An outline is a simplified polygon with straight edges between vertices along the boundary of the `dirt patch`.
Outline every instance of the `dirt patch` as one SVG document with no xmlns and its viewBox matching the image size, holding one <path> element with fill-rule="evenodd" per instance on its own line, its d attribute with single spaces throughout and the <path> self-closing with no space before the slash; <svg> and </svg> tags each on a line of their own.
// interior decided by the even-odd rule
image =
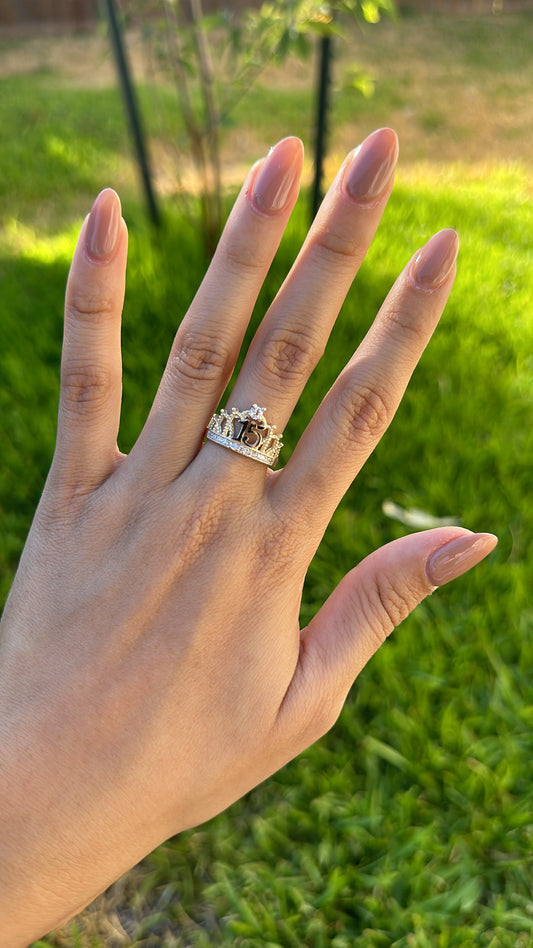
<svg viewBox="0 0 533 948">
<path fill-rule="evenodd" d="M 15 75 L 27 75 L 51 72 L 64 79 L 71 85 L 82 87 L 107 87 L 116 82 L 116 72 L 110 49 L 109 42 L 103 30 L 95 29 L 89 32 L 73 35 L 48 35 L 44 33 L 38 36 L 3 39 L 0 33 L 0 78 Z M 143 54 L 141 37 L 137 34 L 130 34 L 127 38 L 128 51 L 136 75 L 141 76 L 143 69 Z"/>
</svg>

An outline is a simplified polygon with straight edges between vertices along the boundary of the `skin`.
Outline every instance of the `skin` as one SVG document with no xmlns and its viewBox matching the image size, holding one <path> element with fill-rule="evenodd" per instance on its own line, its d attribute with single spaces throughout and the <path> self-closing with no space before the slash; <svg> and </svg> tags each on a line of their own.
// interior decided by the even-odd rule
<svg viewBox="0 0 533 948">
<path fill-rule="evenodd" d="M 318 410 L 285 467 L 277 471 L 202 439 L 230 375 L 256 298 L 297 196 L 303 151 L 297 139 L 286 139 L 252 169 L 234 208 L 210 268 L 177 334 L 151 413 L 128 458 L 117 449 L 121 391 L 120 329 L 128 238 L 115 193 L 103 192 L 83 226 L 68 280 L 57 449 L 0 628 L 0 946 L 23 947 L 73 915 L 163 840 L 214 816 L 325 733 L 335 722 L 354 678 L 396 625 L 439 583 L 459 574 L 485 556 L 495 541 L 459 528 L 443 528 L 405 537 L 373 553 L 347 575 L 306 629 L 299 628 L 299 610 L 305 573 L 336 506 L 390 422 L 410 376 L 439 319 L 454 279 L 457 236 L 443 231 L 407 263 L 369 332 Z M 397 147 L 394 132 L 380 129 L 343 163 L 291 272 L 257 331 L 229 403 L 244 409 L 256 402 L 266 408 L 267 420 L 282 431 L 324 347 L 343 300 L 370 243 L 391 190 Z"/>
</svg>

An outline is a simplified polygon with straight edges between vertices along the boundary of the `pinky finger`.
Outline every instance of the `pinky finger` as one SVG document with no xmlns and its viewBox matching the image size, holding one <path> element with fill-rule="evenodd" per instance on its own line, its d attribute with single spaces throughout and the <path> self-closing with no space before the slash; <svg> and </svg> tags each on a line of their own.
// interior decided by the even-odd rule
<svg viewBox="0 0 533 948">
<path fill-rule="evenodd" d="M 112 471 L 116 462 L 122 383 L 120 333 L 125 284 L 127 245 L 126 225 L 122 219 L 119 197 L 110 188 L 99 194 L 82 228 L 69 274 L 66 295 L 57 444 L 50 478 L 70 495 L 77 493 L 85 494 L 98 487 Z"/>
</svg>

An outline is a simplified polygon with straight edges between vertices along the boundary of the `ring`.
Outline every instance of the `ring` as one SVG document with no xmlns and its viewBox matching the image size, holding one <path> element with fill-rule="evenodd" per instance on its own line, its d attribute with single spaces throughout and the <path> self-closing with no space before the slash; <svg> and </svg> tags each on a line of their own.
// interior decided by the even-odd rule
<svg viewBox="0 0 533 948">
<path fill-rule="evenodd" d="M 264 413 L 266 409 L 254 404 L 251 408 L 240 412 L 234 408 L 222 410 L 219 414 L 214 414 L 209 422 L 206 435 L 207 439 L 267 465 L 272 467 L 276 462 L 282 446 L 281 435 L 276 434 L 276 426 L 267 423 Z"/>
</svg>

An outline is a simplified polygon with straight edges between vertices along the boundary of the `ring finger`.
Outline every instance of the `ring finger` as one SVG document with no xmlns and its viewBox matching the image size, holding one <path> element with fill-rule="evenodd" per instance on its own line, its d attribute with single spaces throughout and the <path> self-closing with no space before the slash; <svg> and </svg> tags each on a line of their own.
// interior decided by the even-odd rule
<svg viewBox="0 0 533 948">
<path fill-rule="evenodd" d="M 340 500 L 390 424 L 410 378 L 437 324 L 453 284 L 459 242 L 455 230 L 447 229 L 436 234 L 411 260 L 394 285 L 366 336 L 322 403 L 300 440 L 287 465 L 273 485 L 279 515 L 282 508 L 289 510 L 297 503 L 311 543 L 318 542 Z"/>
</svg>

